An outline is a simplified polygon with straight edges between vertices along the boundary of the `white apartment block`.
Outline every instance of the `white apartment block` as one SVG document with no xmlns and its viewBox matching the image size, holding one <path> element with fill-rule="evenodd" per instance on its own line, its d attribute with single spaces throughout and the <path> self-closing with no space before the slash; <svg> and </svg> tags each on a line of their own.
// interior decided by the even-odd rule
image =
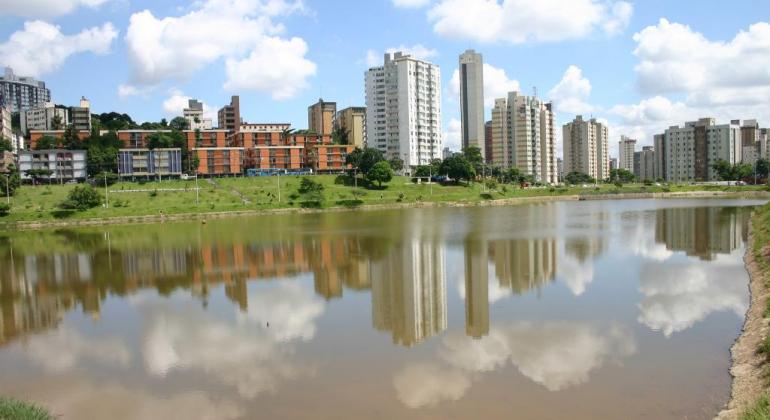
<svg viewBox="0 0 770 420">
<path fill-rule="evenodd" d="M 190 99 L 188 102 L 188 107 L 183 109 L 183 116 L 187 121 L 189 130 L 210 130 L 213 126 L 212 118 L 208 118 L 204 117 L 204 111 L 202 103 L 195 99 Z"/>
<path fill-rule="evenodd" d="M 367 72 L 365 77 L 366 93 L 367 147 L 375 148 L 383 152 L 388 159 L 397 157 L 404 160 L 406 171 L 416 166 L 428 164 L 432 159 L 440 158 L 442 154 L 441 107 L 441 79 L 439 67 L 431 63 L 413 58 L 400 52 L 384 54 L 384 66 L 371 68 Z"/>
<path fill-rule="evenodd" d="M 712 165 L 721 159 L 732 165 L 740 162 L 742 157 L 741 130 L 737 120 L 728 124 L 716 125 L 714 118 L 703 118 L 697 121 L 687 122 L 683 127 L 673 126 L 666 130 L 664 136 L 664 160 L 666 180 L 676 182 L 699 181 L 715 181 L 719 179 Z"/>
<path fill-rule="evenodd" d="M 22 180 L 29 180 L 33 178 L 27 174 L 29 170 L 50 170 L 49 180 L 57 182 L 64 182 L 69 180 L 86 178 L 86 160 L 87 152 L 84 150 L 65 150 L 53 149 L 51 150 L 30 150 L 21 151 L 18 156 L 19 169 Z"/>
<path fill-rule="evenodd" d="M 12 128 L 12 115 L 10 107 L 4 104 L 0 104 L 0 137 L 11 141 L 14 148 L 16 147 L 15 137 Z M 16 153 L 15 149 L 13 153 Z"/>
<path fill-rule="evenodd" d="M 40 131 L 63 130 L 70 121 L 69 108 L 59 105 L 55 105 L 51 102 L 47 102 L 41 106 L 26 108 L 20 112 L 20 124 L 22 131 L 26 134 L 33 130 Z M 55 127 L 57 120 L 60 125 Z"/>
<path fill-rule="evenodd" d="M 586 174 L 599 181 L 609 178 L 609 156 L 608 127 L 594 119 L 586 121 L 579 114 L 573 121 L 563 126 L 563 148 L 564 170 L 565 175 L 574 172 Z"/>
<path fill-rule="evenodd" d="M 637 140 L 629 138 L 623 135 L 619 143 L 619 169 L 625 169 L 633 172 L 634 168 L 634 158 L 636 151 L 636 146 Z"/>
<path fill-rule="evenodd" d="M 486 162 L 485 141 L 484 95 L 483 86 L 483 56 L 473 50 L 468 50 L 459 56 L 460 101 L 461 115 L 461 142 L 463 149 L 473 146 L 478 147 Z"/>
<path fill-rule="evenodd" d="M 508 140 L 507 125 L 507 117 L 508 113 L 507 106 L 507 98 L 495 99 L 495 103 L 492 110 L 491 131 L 491 151 L 492 156 L 488 157 L 493 166 L 508 168 L 513 166 L 513 158 L 510 144 Z"/>
</svg>

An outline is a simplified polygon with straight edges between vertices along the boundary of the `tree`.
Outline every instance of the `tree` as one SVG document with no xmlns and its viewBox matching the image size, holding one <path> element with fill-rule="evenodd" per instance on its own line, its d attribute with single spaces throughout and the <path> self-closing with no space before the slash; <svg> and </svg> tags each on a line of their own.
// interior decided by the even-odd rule
<svg viewBox="0 0 770 420">
<path fill-rule="evenodd" d="M 58 143 L 57 139 L 51 136 L 45 136 L 39 138 L 35 146 L 35 150 L 45 150 L 54 149 L 57 147 Z"/>
<path fill-rule="evenodd" d="M 440 172 L 441 175 L 446 175 L 455 181 L 456 183 L 463 179 L 470 182 L 476 175 L 475 169 L 471 163 L 462 155 L 454 155 L 444 160 L 441 165 Z"/>
<path fill-rule="evenodd" d="M 187 120 L 183 117 L 177 117 L 174 118 L 170 121 L 169 126 L 172 130 L 182 131 L 187 129 L 189 128 L 189 124 Z"/>
<path fill-rule="evenodd" d="M 63 129 L 64 125 L 61 116 L 57 114 L 58 115 L 54 115 L 51 121 L 51 126 L 53 130 L 59 130 Z"/>
<path fill-rule="evenodd" d="M 712 166 L 712 167 L 722 181 L 735 181 L 749 178 L 753 175 L 754 169 L 750 164 L 738 164 L 732 165 L 728 162 L 724 160 L 717 160 Z"/>
<path fill-rule="evenodd" d="M 503 173 L 503 178 L 505 182 L 509 183 L 518 184 L 522 183 L 525 179 L 519 168 L 512 167 Z"/>
<path fill-rule="evenodd" d="M 613 183 L 629 183 L 633 182 L 636 178 L 634 174 L 630 171 L 623 168 L 613 169 L 610 172 L 610 176 L 609 181 Z"/>
<path fill-rule="evenodd" d="M 32 178 L 33 184 L 37 181 L 39 181 L 42 179 L 50 179 L 50 177 L 53 173 L 53 171 L 49 169 L 30 169 L 25 171 L 26 175 Z"/>
<path fill-rule="evenodd" d="M 74 125 L 69 125 L 65 130 L 62 139 L 62 144 L 64 148 L 71 150 L 82 149 L 83 145 L 78 135 L 78 131 L 76 129 Z"/>
<path fill-rule="evenodd" d="M 4 217 L 8 215 L 10 213 L 10 209 L 11 207 L 8 203 L 4 202 L 0 202 L 0 217 Z"/>
<path fill-rule="evenodd" d="M 388 162 L 383 160 L 378 162 L 367 172 L 366 177 L 370 182 L 377 182 L 380 187 L 382 187 L 383 182 L 390 182 L 393 177 L 394 173 L 393 169 Z"/>
<path fill-rule="evenodd" d="M 12 143 L 9 139 L 2 137 L 0 137 L 0 152 L 7 151 L 9 152 L 13 150 Z"/>
<path fill-rule="evenodd" d="M 60 203 L 59 207 L 66 210 L 84 211 L 101 205 L 102 201 L 101 195 L 99 193 L 96 189 L 89 185 L 79 185 L 70 190 L 66 200 Z"/>
<path fill-rule="evenodd" d="M 755 170 L 757 174 L 760 178 L 767 178 L 770 174 L 770 161 L 765 159 L 761 158 L 756 161 L 755 166 Z"/>
<path fill-rule="evenodd" d="M 476 172 L 480 172 L 485 164 L 480 148 L 476 146 L 469 146 L 463 150 L 463 155 L 468 162 L 475 168 Z"/>
<path fill-rule="evenodd" d="M 371 148 L 361 149 L 357 148 L 346 157 L 346 164 L 352 165 L 352 166 L 365 175 L 377 163 L 385 160 L 383 153 L 376 149 Z"/>
<path fill-rule="evenodd" d="M 114 112 L 104 113 L 95 116 L 100 122 L 101 128 L 114 131 L 137 128 L 138 126 L 127 113 L 122 114 Z"/>
<path fill-rule="evenodd" d="M 565 183 L 573 185 L 582 184 L 588 184 L 595 183 L 595 179 L 586 174 L 579 172 L 573 172 L 575 171 L 569 173 L 564 177 Z"/>
<path fill-rule="evenodd" d="M 302 199 L 301 206 L 306 207 L 318 208 L 322 207 L 325 198 L 323 193 L 325 186 L 319 182 L 317 182 L 308 177 L 303 177 L 301 180 L 297 192 L 301 195 Z"/>
<path fill-rule="evenodd" d="M 345 128 L 341 126 L 336 126 L 332 132 L 332 139 L 333 143 L 345 145 L 349 144 L 349 131 L 345 129 Z"/>
<path fill-rule="evenodd" d="M 401 158 L 395 157 L 391 159 L 388 162 L 393 171 L 399 171 L 403 170 L 404 166 L 404 162 Z"/>
<path fill-rule="evenodd" d="M 21 180 L 19 172 L 14 165 L 9 167 L 9 172 L 0 174 L 0 196 L 14 195 L 15 191 L 18 189 L 21 184 Z"/>
</svg>

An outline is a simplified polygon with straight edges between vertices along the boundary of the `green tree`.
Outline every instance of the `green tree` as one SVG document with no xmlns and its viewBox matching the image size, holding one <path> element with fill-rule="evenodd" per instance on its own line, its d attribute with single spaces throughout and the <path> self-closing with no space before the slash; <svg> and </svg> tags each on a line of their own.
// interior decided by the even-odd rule
<svg viewBox="0 0 770 420">
<path fill-rule="evenodd" d="M 463 150 L 463 155 L 468 162 L 473 166 L 477 173 L 480 172 L 485 164 L 480 148 L 476 146 L 469 146 Z"/>
<path fill-rule="evenodd" d="M 53 173 L 53 171 L 49 169 L 30 169 L 25 171 L 25 174 L 31 178 L 32 178 L 33 184 L 40 181 L 45 179 L 50 180 L 50 177 Z"/>
<path fill-rule="evenodd" d="M 504 181 L 508 183 L 519 184 L 523 182 L 525 178 L 518 167 L 511 167 L 503 173 L 503 177 Z"/>
<path fill-rule="evenodd" d="M 475 169 L 471 163 L 462 155 L 458 154 L 443 160 L 440 170 L 440 174 L 448 176 L 457 183 L 461 180 L 471 181 L 476 175 Z"/>
<path fill-rule="evenodd" d="M 383 160 L 378 162 L 367 172 L 366 177 L 370 182 L 377 182 L 378 186 L 382 187 L 382 184 L 385 183 L 390 182 L 393 177 L 394 173 L 393 169 L 388 162 Z"/>
<path fill-rule="evenodd" d="M 750 178 L 754 172 L 754 168 L 748 164 L 738 164 L 732 165 L 728 162 L 724 160 L 717 160 L 712 166 L 712 167 L 722 181 L 736 181 Z"/>
<path fill-rule="evenodd" d="M 336 126 L 332 132 L 332 139 L 333 143 L 345 145 L 349 144 L 349 131 L 344 128 L 340 126 Z"/>
<path fill-rule="evenodd" d="M 388 162 L 393 171 L 400 171 L 404 169 L 404 163 L 403 159 L 396 157 L 392 158 L 388 161 Z"/>
<path fill-rule="evenodd" d="M 65 130 L 62 139 L 62 143 L 63 147 L 70 150 L 74 150 L 81 149 L 83 146 L 82 142 L 78 136 L 78 132 L 74 125 L 69 125 Z"/>
<path fill-rule="evenodd" d="M 11 166 L 8 173 L 0 174 L 0 196 L 14 195 L 14 194 L 21 184 L 21 178 L 19 172 L 15 166 Z"/>
<path fill-rule="evenodd" d="M 357 148 L 346 157 L 346 164 L 352 165 L 357 170 L 365 175 L 377 163 L 385 160 L 383 153 L 376 149 L 371 148 L 361 149 Z"/>
<path fill-rule="evenodd" d="M 51 121 L 51 128 L 54 130 L 60 130 L 64 128 L 64 123 L 60 115 L 56 115 L 55 114 Z"/>
<path fill-rule="evenodd" d="M 8 203 L 4 202 L 0 202 L 0 217 L 4 217 L 8 215 L 10 212 L 11 207 Z"/>
<path fill-rule="evenodd" d="M 181 131 L 186 130 L 189 128 L 189 124 L 187 120 L 183 117 L 177 117 L 173 118 L 168 124 L 171 129 Z"/>
<path fill-rule="evenodd" d="M 319 182 L 317 182 L 308 177 L 303 177 L 297 190 L 302 198 L 301 205 L 302 207 L 311 208 L 321 208 L 325 199 L 324 194 L 325 186 Z"/>
<path fill-rule="evenodd" d="M 610 172 L 610 176 L 609 181 L 612 183 L 629 183 L 634 182 L 636 178 L 634 174 L 630 171 L 623 168 L 613 169 Z"/>
<path fill-rule="evenodd" d="M 765 159 L 761 158 L 756 161 L 755 166 L 755 170 L 757 174 L 760 178 L 767 178 L 770 174 L 770 161 Z"/>
<path fill-rule="evenodd" d="M 7 151 L 9 152 L 13 150 L 12 143 L 9 139 L 2 137 L 0 137 L 0 155 L 2 151 Z"/>
<path fill-rule="evenodd" d="M 128 114 L 122 114 L 115 112 L 111 112 L 109 113 L 104 113 L 96 115 L 96 117 L 100 122 L 101 128 L 108 130 L 115 131 L 137 128 L 138 126 Z"/>
<path fill-rule="evenodd" d="M 71 190 L 68 194 L 67 199 L 59 204 L 59 207 L 66 210 L 84 211 L 99 206 L 102 202 L 102 198 L 98 191 L 93 187 L 89 185 L 78 185 Z"/>
<path fill-rule="evenodd" d="M 35 150 L 45 150 L 54 149 L 58 147 L 58 143 L 57 139 L 51 136 L 46 135 L 40 138 L 37 142 L 35 146 Z"/>
<path fill-rule="evenodd" d="M 595 179 L 586 174 L 579 172 L 573 172 L 575 171 L 569 173 L 564 177 L 565 183 L 573 185 L 582 184 L 588 184 L 595 183 Z"/>
</svg>

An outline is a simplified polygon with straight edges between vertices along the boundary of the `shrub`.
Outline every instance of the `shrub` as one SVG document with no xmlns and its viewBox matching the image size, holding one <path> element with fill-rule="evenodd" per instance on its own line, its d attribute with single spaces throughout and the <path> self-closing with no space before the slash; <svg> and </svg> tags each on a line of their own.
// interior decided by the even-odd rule
<svg viewBox="0 0 770 420">
<path fill-rule="evenodd" d="M 84 211 L 98 206 L 102 204 L 102 198 L 98 191 L 89 185 L 79 185 L 70 190 L 67 199 L 59 204 L 59 207 L 64 210 L 69 210 Z"/>
<path fill-rule="evenodd" d="M 2 202 L 4 203 L 0 203 L 0 217 L 4 217 L 8 215 L 10 212 L 10 206 L 8 203 Z"/>
<path fill-rule="evenodd" d="M 157 189 L 153 190 L 149 192 L 149 197 L 153 197 L 151 198 L 157 197 L 158 193 Z"/>
</svg>

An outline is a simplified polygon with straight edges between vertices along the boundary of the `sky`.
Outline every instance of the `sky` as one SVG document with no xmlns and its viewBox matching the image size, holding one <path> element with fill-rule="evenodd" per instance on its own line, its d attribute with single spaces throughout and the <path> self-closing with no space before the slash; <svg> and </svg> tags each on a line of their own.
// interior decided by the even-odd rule
<svg viewBox="0 0 770 420">
<path fill-rule="evenodd" d="M 56 103 L 75 106 L 82 95 L 91 100 L 93 112 L 126 112 L 139 122 L 179 116 L 189 97 L 201 100 L 211 116 L 234 95 L 240 95 L 242 118 L 248 122 L 289 122 L 296 128 L 307 128 L 307 106 L 321 99 L 337 102 L 338 108 L 365 105 L 364 74 L 368 67 L 381 64 L 385 51 L 401 50 L 439 65 L 442 77 L 442 128 L 445 146 L 459 150 L 460 117 L 457 72 L 459 54 L 470 47 L 483 54 L 486 114 L 489 119 L 494 99 L 514 89 L 553 101 L 560 126 L 579 114 L 596 117 L 609 125 L 612 156 L 622 134 L 638 139 L 640 145 L 652 145 L 652 136 L 670 126 L 702 117 L 715 117 L 719 123 L 734 119 L 757 119 L 762 127 L 770 126 L 770 0 L 697 0 L 362 0 L 0 0 L 0 66 L 11 66 L 18 75 L 35 76 L 46 82 Z M 561 155 L 561 130 L 557 130 L 558 149 Z"/>
</svg>

